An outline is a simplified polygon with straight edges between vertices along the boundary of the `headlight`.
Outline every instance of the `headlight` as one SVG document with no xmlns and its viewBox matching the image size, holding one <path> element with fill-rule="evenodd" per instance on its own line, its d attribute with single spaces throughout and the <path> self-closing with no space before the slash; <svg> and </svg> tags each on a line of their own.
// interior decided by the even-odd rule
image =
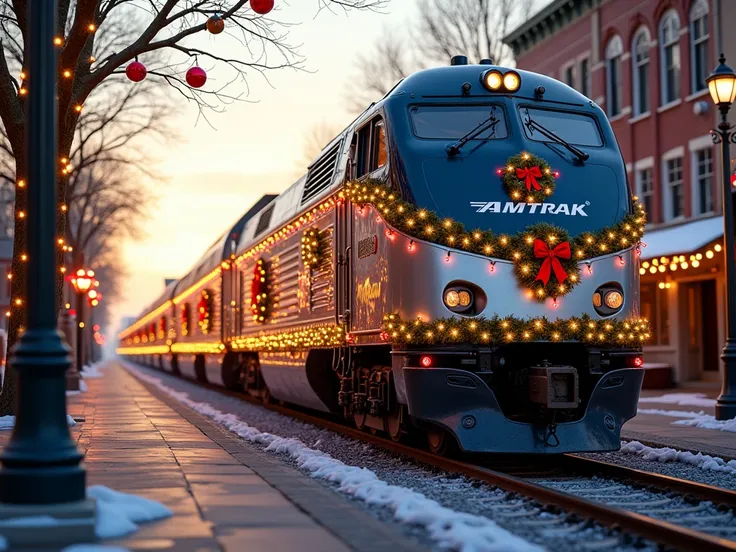
<svg viewBox="0 0 736 552">
<path fill-rule="evenodd" d="M 617 310 L 620 309 L 623 304 L 623 294 L 618 291 L 613 290 L 607 292 L 604 299 L 605 303 L 609 308 Z"/>
<path fill-rule="evenodd" d="M 485 72 L 483 80 L 486 87 L 490 90 L 496 91 L 496 90 L 500 89 L 503 83 L 503 76 L 500 71 L 494 70 Z"/>
<path fill-rule="evenodd" d="M 602 303 L 602 300 L 601 295 L 598 291 L 593 294 L 593 298 L 592 302 L 595 307 L 600 307 Z"/>
<path fill-rule="evenodd" d="M 472 300 L 471 294 L 467 291 L 460 291 L 459 293 L 458 291 L 459 302 L 460 306 L 466 307 L 469 306 Z"/>
<path fill-rule="evenodd" d="M 460 303 L 459 293 L 455 290 L 450 290 L 446 292 L 444 299 L 445 304 L 450 308 L 457 307 Z"/>
<path fill-rule="evenodd" d="M 520 78 L 518 74 L 512 71 L 505 73 L 503 80 L 503 84 L 506 90 L 510 92 L 514 92 L 518 90 L 520 85 Z"/>
</svg>

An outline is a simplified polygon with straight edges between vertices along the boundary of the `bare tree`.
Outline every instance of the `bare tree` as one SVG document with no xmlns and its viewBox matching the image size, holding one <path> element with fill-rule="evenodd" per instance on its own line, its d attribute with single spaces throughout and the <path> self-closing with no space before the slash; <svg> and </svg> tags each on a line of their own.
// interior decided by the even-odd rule
<svg viewBox="0 0 736 552">
<path fill-rule="evenodd" d="M 58 112 L 58 146 L 60 173 L 57 183 L 57 195 L 60 200 L 57 218 L 57 235 L 65 236 L 67 186 L 69 182 L 67 174 L 73 167 L 67 168 L 78 122 L 92 93 L 125 72 L 125 66 L 137 59 L 149 63 L 148 77 L 170 86 L 184 98 L 196 104 L 204 116 L 206 109 L 219 109 L 240 98 L 250 76 L 253 72 L 265 75 L 270 71 L 289 67 L 299 68 L 303 60 L 288 42 L 288 25 L 270 16 L 260 16 L 252 10 L 249 0 L 61 0 L 57 12 L 58 32 L 54 42 L 59 47 Z M 0 114 L 10 151 L 14 158 L 15 207 L 16 217 L 12 271 L 12 297 L 22 298 L 26 285 L 25 253 L 27 233 L 24 221 L 27 199 L 24 186 L 27 173 L 25 134 L 27 121 L 25 101 L 29 90 L 25 87 L 27 63 L 28 0 L 3 0 L 0 6 L 0 38 L 3 54 L 0 58 Z M 226 22 L 228 38 L 239 43 L 241 47 L 228 49 L 226 55 L 192 45 L 190 37 L 206 32 L 208 19 L 216 14 Z M 192 88 L 183 78 L 188 66 L 199 63 L 200 59 L 226 77 L 223 85 Z M 382 5 L 386 0 L 314 0 L 317 8 L 335 10 L 374 9 Z M 0 415 L 13 413 L 15 409 L 15 380 L 12 369 L 8 369 L 0 401 Z M 107 25 L 131 25 L 140 21 L 141 32 L 131 40 L 116 39 L 113 32 L 106 41 L 100 31 Z M 13 302 L 9 327 L 8 348 L 13 346 L 24 323 L 24 307 Z M 175 58 L 159 64 L 154 52 L 168 52 Z M 60 300 L 62 278 L 59 272 L 58 287 Z M 57 261 L 61 265 L 63 258 L 61 247 Z"/>
<path fill-rule="evenodd" d="M 516 25 L 529 18 L 533 10 L 542 0 L 418 0 L 418 15 L 404 23 L 399 32 L 389 27 L 385 28 L 383 34 L 376 42 L 371 52 L 359 58 L 359 77 L 350 82 L 348 106 L 355 112 L 361 112 L 371 102 L 380 99 L 400 80 L 413 72 L 429 66 L 447 64 L 451 57 L 458 54 L 468 56 L 471 63 L 487 58 L 500 65 L 513 64 L 512 52 L 501 40 Z"/>
</svg>

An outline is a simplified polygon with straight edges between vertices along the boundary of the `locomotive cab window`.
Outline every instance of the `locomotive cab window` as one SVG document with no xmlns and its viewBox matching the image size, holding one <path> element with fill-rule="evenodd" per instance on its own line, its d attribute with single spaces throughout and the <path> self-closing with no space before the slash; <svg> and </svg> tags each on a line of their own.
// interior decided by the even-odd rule
<svg viewBox="0 0 736 552">
<path fill-rule="evenodd" d="M 386 137 L 384 121 L 378 117 L 362 127 L 357 133 L 357 142 L 355 168 L 356 166 L 356 178 L 360 178 L 368 174 L 385 166 L 387 159 L 387 152 Z"/>
<path fill-rule="evenodd" d="M 415 136 L 419 138 L 430 139 L 456 140 L 461 138 L 478 126 L 486 122 L 496 121 L 473 139 L 477 140 L 502 139 L 509 137 L 503 109 L 498 105 L 417 105 L 410 108 L 410 116 Z"/>
<path fill-rule="evenodd" d="M 570 112 L 547 109 L 534 108 L 523 106 L 518 109 L 525 135 L 530 140 L 540 142 L 555 142 L 551 138 L 528 124 L 530 120 L 572 145 L 598 147 L 603 146 L 603 140 L 595 119 L 583 113 Z"/>
</svg>

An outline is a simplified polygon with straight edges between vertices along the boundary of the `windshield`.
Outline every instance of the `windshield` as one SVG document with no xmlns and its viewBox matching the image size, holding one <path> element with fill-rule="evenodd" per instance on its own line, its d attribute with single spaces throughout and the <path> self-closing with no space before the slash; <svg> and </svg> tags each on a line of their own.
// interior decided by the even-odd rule
<svg viewBox="0 0 736 552">
<path fill-rule="evenodd" d="M 436 106 L 414 106 L 410 108 L 411 120 L 415 136 L 419 138 L 430 139 L 458 140 L 481 123 L 488 120 L 492 113 L 499 122 L 478 135 L 474 140 L 502 139 L 508 136 L 507 126 L 503 109 L 497 105 L 457 106 L 446 105 Z"/>
<path fill-rule="evenodd" d="M 530 118 L 549 130 L 563 140 L 573 145 L 599 147 L 603 145 L 601 133 L 594 119 L 590 116 L 579 113 L 567 112 L 545 109 L 525 107 L 520 107 L 519 110 L 522 122 Z M 543 142 L 550 142 L 554 141 L 542 133 L 522 124 L 526 137 L 532 141 Z"/>
</svg>

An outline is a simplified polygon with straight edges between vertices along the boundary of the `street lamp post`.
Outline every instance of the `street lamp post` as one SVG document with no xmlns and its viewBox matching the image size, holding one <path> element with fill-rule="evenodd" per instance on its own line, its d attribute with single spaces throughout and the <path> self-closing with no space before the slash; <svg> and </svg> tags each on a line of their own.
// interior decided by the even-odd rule
<svg viewBox="0 0 736 552">
<path fill-rule="evenodd" d="M 91 289 L 95 283 L 93 270 L 85 270 L 80 268 L 72 278 L 71 282 L 77 296 L 76 306 L 77 314 L 77 365 L 79 372 L 83 371 L 85 359 L 85 346 L 84 335 L 85 319 L 84 315 L 85 303 L 85 296 Z"/>
<path fill-rule="evenodd" d="M 725 272 L 727 287 L 727 315 L 726 342 L 721 357 L 724 364 L 722 389 L 716 403 L 715 412 L 716 419 L 721 420 L 736 418 L 736 263 L 734 245 L 734 215 L 731 206 L 730 161 L 730 144 L 736 143 L 736 129 L 730 125 L 727 119 L 728 112 L 736 97 L 736 74 L 725 62 L 725 56 L 721 54 L 718 66 L 706 80 L 712 98 L 720 112 L 720 120 L 717 129 L 711 131 L 714 143 L 721 144 L 722 154 L 723 197 L 722 201 L 724 224 Z"/>
<path fill-rule="evenodd" d="M 17 415 L 12 435 L 0 458 L 0 517 L 21 517 L 53 512 L 53 505 L 66 504 L 65 508 L 73 510 L 73 503 L 82 504 L 85 500 L 86 474 L 80 463 L 83 457 L 71 437 L 66 417 L 65 374 L 70 365 L 69 348 L 57 328 L 56 287 L 56 227 L 57 110 L 56 93 L 58 53 L 53 43 L 56 27 L 57 2 L 33 0 L 29 4 L 26 50 L 30 75 L 27 102 L 27 132 L 24 152 L 27 168 L 27 221 L 30 226 L 27 235 L 27 328 L 12 351 L 10 362 L 17 372 Z M 24 537 L 15 537 L 14 529 L 2 532 L 11 542 L 16 538 L 40 539 L 43 532 L 36 527 L 27 531 Z"/>
</svg>

